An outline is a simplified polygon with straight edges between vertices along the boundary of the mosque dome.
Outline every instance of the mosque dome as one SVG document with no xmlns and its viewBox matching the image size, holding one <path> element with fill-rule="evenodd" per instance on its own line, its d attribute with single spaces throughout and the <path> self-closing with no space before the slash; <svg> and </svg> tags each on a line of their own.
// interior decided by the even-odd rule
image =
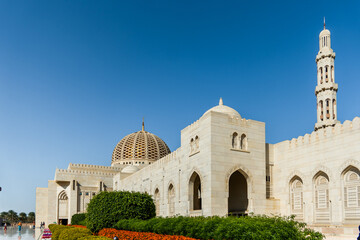
<svg viewBox="0 0 360 240">
<path fill-rule="evenodd" d="M 222 98 L 220 98 L 219 103 L 220 104 L 212 108 L 205 112 L 203 116 L 207 114 L 207 113 L 212 111 L 214 112 L 218 112 L 227 114 L 233 117 L 241 118 L 240 114 L 237 111 L 230 107 L 223 105 L 223 101 Z"/>
<path fill-rule="evenodd" d="M 151 133 L 144 130 L 144 124 L 142 130 L 128 135 L 118 142 L 113 152 L 112 157 L 112 165 L 116 164 L 120 164 L 125 161 L 134 160 L 143 160 L 154 161 L 159 159 L 165 156 L 171 152 L 167 145 L 162 139 L 155 135 Z"/>
<path fill-rule="evenodd" d="M 131 174 L 136 172 L 140 169 L 139 168 L 133 165 L 130 165 L 126 166 L 124 169 L 123 168 L 121 172 L 124 173 L 129 173 Z"/>
</svg>

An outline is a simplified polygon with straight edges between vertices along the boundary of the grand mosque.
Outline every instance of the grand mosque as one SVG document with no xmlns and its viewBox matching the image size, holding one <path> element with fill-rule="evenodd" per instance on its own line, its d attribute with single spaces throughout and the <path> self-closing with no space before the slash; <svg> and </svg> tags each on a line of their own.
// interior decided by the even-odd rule
<svg viewBox="0 0 360 240">
<path fill-rule="evenodd" d="M 265 122 L 243 118 L 235 109 L 225 105 L 221 98 L 218 105 L 208 110 L 197 120 L 181 131 L 181 146 L 172 152 L 161 138 L 145 130 L 144 124 L 141 131 L 127 135 L 118 142 L 112 154 L 111 166 L 102 166 L 70 163 L 67 169 L 56 169 L 54 179 L 48 181 L 47 188 L 36 188 L 36 225 L 41 222 L 67 224 L 73 214 L 86 212 L 87 205 L 96 194 L 102 191 L 133 191 L 146 192 L 153 196 L 157 216 L 172 216 L 176 215 L 191 216 L 219 216 L 257 214 L 295 215 L 297 220 L 319 227 L 330 226 L 345 234 L 349 225 L 359 224 L 360 220 L 360 117 L 341 123 L 337 120 L 337 97 L 338 85 L 335 80 L 334 67 L 335 53 L 331 47 L 330 31 L 324 27 L 319 36 L 319 51 L 316 56 L 317 72 L 317 85 L 315 89 L 317 104 L 317 120 L 314 127 L 314 131 L 309 134 L 274 144 L 265 143 Z"/>
</svg>

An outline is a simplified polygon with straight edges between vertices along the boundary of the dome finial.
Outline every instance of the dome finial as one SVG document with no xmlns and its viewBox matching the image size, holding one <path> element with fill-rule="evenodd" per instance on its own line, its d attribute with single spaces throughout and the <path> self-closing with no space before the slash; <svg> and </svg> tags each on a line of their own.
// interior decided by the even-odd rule
<svg viewBox="0 0 360 240">
<path fill-rule="evenodd" d="M 221 96 L 220 98 L 219 103 L 219 105 L 223 105 L 223 101 Z"/>
<path fill-rule="evenodd" d="M 144 131 L 144 118 L 143 116 L 142 127 L 142 131 Z"/>
<path fill-rule="evenodd" d="M 324 18 L 324 31 L 326 28 L 325 19 L 325 15 Z"/>
</svg>

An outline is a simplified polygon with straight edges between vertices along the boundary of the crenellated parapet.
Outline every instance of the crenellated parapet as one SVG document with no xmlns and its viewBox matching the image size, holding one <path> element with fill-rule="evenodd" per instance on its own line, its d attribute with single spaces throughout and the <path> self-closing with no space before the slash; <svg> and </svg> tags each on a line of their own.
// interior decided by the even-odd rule
<svg viewBox="0 0 360 240">
<path fill-rule="evenodd" d="M 201 120 L 198 120 L 194 122 L 183 129 L 182 128 L 181 132 L 185 131 L 190 130 L 190 131 L 199 127 L 199 121 Z"/>
<path fill-rule="evenodd" d="M 95 175 L 110 176 L 114 176 L 119 171 L 113 172 L 102 172 L 98 171 L 84 170 L 80 170 L 62 169 L 56 169 L 55 175 L 56 175 L 59 174 L 73 174 L 80 175 L 78 174 L 87 175 Z M 56 176 L 55 176 L 55 180 L 56 180 Z"/>
<path fill-rule="evenodd" d="M 102 170 L 105 171 L 112 171 L 121 170 L 121 168 L 120 167 L 110 166 L 101 166 L 97 165 L 83 164 L 76 164 L 70 163 L 68 167 L 69 170 L 86 169 Z"/>
<path fill-rule="evenodd" d="M 359 131 L 360 129 L 360 119 L 359 117 L 355 117 L 352 121 L 346 120 L 343 124 L 339 123 L 335 124 L 335 126 L 333 127 L 329 127 L 320 129 L 316 131 L 314 131 L 310 134 L 305 134 L 304 136 L 300 136 L 297 138 L 293 138 L 292 140 L 288 140 L 275 144 L 275 146 L 280 147 L 282 147 L 292 149 L 306 145 L 312 144 L 323 141 L 327 139 L 333 138 L 352 131 Z"/>
</svg>

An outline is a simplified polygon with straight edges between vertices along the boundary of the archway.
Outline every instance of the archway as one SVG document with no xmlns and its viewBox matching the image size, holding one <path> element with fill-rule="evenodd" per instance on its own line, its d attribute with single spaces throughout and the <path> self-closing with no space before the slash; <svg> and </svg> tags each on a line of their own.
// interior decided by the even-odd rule
<svg viewBox="0 0 360 240">
<path fill-rule="evenodd" d="M 189 189 L 190 205 L 190 209 L 193 210 L 201 210 L 202 208 L 201 183 L 200 176 L 195 172 L 191 175 L 189 183 Z"/>
<path fill-rule="evenodd" d="M 65 191 L 63 191 L 59 193 L 58 198 L 58 224 L 63 225 L 67 225 L 68 223 L 68 197 Z"/>
<path fill-rule="evenodd" d="M 248 208 L 248 190 L 247 181 L 244 175 L 238 171 L 236 171 L 230 176 L 229 181 L 229 187 L 228 208 L 228 214 L 237 216 L 246 215 L 246 212 Z"/>
</svg>

